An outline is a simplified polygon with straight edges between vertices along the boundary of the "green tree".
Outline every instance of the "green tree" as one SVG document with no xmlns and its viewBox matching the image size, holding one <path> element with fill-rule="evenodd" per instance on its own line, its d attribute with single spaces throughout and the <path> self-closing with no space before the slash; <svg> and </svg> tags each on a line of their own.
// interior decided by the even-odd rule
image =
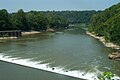
<svg viewBox="0 0 120 80">
<path fill-rule="evenodd" d="M 18 11 L 18 12 L 12 16 L 11 22 L 12 20 L 13 29 L 18 29 L 23 31 L 27 31 L 30 30 L 30 27 L 28 23 L 28 20 L 27 20 L 25 12 L 21 9 L 19 10 Z"/>
<path fill-rule="evenodd" d="M 0 11 L 0 30 L 10 30 L 11 28 L 10 17 L 7 11 L 8 10 L 3 9 L 1 10 Z"/>
<path fill-rule="evenodd" d="M 120 45 L 120 14 L 116 14 L 116 15 L 108 20 L 105 24 L 107 24 L 106 31 L 105 30 L 106 34 L 105 32 L 105 38 L 114 43 Z"/>
<path fill-rule="evenodd" d="M 46 30 L 47 28 L 48 23 L 49 23 L 47 18 L 44 14 L 40 13 L 38 13 L 33 11 L 28 13 L 27 14 L 27 18 L 29 25 L 30 23 L 31 30 L 38 30 L 36 31 Z"/>
</svg>

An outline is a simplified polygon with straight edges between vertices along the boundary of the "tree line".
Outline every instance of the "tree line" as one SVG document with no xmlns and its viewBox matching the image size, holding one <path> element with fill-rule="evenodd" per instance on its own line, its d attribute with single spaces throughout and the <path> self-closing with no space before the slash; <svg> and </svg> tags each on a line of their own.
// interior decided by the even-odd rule
<svg viewBox="0 0 120 80">
<path fill-rule="evenodd" d="M 23 9 L 18 10 L 18 12 L 14 13 L 7 13 L 9 12 L 5 9 L 1 9 L 3 10 L 0 10 L 0 31 L 9 30 L 18 30 L 27 31 L 31 30 L 40 31 L 48 29 L 46 28 L 51 28 L 58 29 L 67 28 L 69 24 L 82 23 L 89 23 L 90 21 L 91 16 L 94 14 L 99 13 L 96 11 L 34 11 L 24 12 Z"/>
<path fill-rule="evenodd" d="M 68 19 L 69 24 L 83 23 L 90 23 L 90 22 L 92 15 L 96 14 L 102 11 L 97 11 L 93 10 L 87 11 L 88 10 L 84 11 L 48 11 L 43 13 L 51 13 L 56 14 L 60 16 L 62 16 L 67 19 Z"/>
<path fill-rule="evenodd" d="M 113 6 L 107 9 L 102 12 L 99 13 L 92 16 L 91 23 L 89 27 L 89 31 L 94 33 L 99 36 L 104 36 L 107 42 L 108 41 L 112 42 L 118 45 L 120 45 L 120 3 L 116 4 L 118 5 L 113 5 Z"/>
<path fill-rule="evenodd" d="M 9 30 L 18 30 L 27 31 L 32 30 L 39 31 L 46 30 L 48 28 L 53 28 L 55 29 L 64 28 L 68 26 L 68 21 L 67 19 L 63 17 L 52 13 L 45 14 L 42 12 L 34 11 L 26 12 L 25 12 L 21 9 L 17 11 L 19 12 L 13 13 L 8 13 L 6 9 L 2 9 L 1 11 L 0 9 L 0 31 Z"/>
</svg>

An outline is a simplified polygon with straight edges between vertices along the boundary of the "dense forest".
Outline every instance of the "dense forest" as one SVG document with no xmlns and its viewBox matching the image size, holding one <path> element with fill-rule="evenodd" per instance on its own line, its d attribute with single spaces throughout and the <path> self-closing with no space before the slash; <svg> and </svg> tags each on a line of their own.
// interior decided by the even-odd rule
<svg viewBox="0 0 120 80">
<path fill-rule="evenodd" d="M 90 21 L 91 16 L 94 14 L 99 13 L 96 11 L 33 11 L 25 12 L 21 9 L 17 11 L 19 12 L 13 13 L 8 13 L 6 9 L 2 9 L 1 11 L 0 9 L 0 31 L 9 30 L 15 30 L 30 31 L 30 30 L 41 31 L 48 29 L 46 28 L 60 29 L 67 28 L 69 24 L 82 23 L 89 23 Z"/>
<path fill-rule="evenodd" d="M 12 13 L 10 14 L 6 11 L 8 10 L 3 9 L 1 10 L 0 11 L 0 31 L 7 30 L 19 30 L 26 31 L 33 30 L 37 31 L 46 30 L 48 28 L 64 28 L 68 26 L 68 20 L 61 16 L 53 14 L 43 14 L 45 13 L 35 11 L 25 12 L 21 9 L 20 10 L 19 9 L 17 13 Z"/>
<path fill-rule="evenodd" d="M 89 27 L 89 31 L 94 33 L 99 36 L 104 36 L 107 42 L 108 41 L 112 42 L 118 45 L 120 45 L 120 3 L 116 4 L 118 5 L 113 5 L 113 6 L 107 9 L 102 12 L 99 13 L 92 16 L 91 23 Z"/>
<path fill-rule="evenodd" d="M 46 14 L 51 13 L 56 14 L 65 18 L 68 20 L 69 24 L 83 23 L 90 23 L 91 17 L 93 15 L 102 11 L 98 11 L 92 10 L 90 11 L 48 11 L 43 13 L 48 13 Z"/>
</svg>

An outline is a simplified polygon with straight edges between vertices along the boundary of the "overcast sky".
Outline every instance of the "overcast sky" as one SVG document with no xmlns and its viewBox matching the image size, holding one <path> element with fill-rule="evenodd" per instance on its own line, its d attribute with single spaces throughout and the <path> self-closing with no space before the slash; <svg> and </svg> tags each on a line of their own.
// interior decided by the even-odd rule
<svg viewBox="0 0 120 80">
<path fill-rule="evenodd" d="M 24 9 L 24 11 L 36 10 L 39 11 L 54 10 L 58 10 L 56 11 L 61 10 L 59 11 L 64 10 L 104 10 L 104 9 L 109 7 L 120 2 L 120 0 L 0 0 L 0 9 L 6 9 L 10 12 L 15 12 L 19 9 Z"/>
</svg>

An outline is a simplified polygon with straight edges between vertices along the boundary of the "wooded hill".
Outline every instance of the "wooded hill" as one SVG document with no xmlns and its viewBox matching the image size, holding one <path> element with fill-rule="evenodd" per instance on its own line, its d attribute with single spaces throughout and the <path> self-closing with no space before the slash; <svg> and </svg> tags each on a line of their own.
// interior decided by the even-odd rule
<svg viewBox="0 0 120 80">
<path fill-rule="evenodd" d="M 44 13 L 51 13 L 56 14 L 63 17 L 67 19 L 70 24 L 83 23 L 90 23 L 90 22 L 92 15 L 96 14 L 97 13 L 102 12 L 100 11 L 91 10 L 89 11 L 49 11 L 51 12 L 48 11 Z"/>
<path fill-rule="evenodd" d="M 91 23 L 89 27 L 89 31 L 94 33 L 99 36 L 104 36 L 107 42 L 108 41 L 112 42 L 118 45 L 120 45 L 120 3 L 116 4 L 118 5 L 113 5 L 113 6 L 107 9 L 102 12 L 99 13 L 92 16 Z"/>
</svg>

